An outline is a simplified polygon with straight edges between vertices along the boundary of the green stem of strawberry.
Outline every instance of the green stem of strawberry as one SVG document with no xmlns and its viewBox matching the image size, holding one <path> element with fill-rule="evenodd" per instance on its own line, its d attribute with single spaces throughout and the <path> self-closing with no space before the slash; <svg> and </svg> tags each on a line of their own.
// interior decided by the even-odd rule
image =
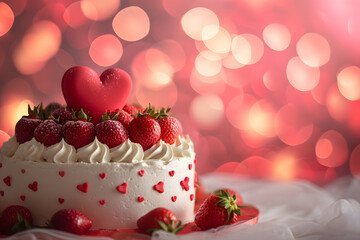
<svg viewBox="0 0 360 240">
<path fill-rule="evenodd" d="M 236 204 L 236 198 L 237 200 L 235 193 L 232 197 L 229 192 L 230 191 L 227 191 L 221 190 L 221 194 L 217 195 L 216 196 L 220 199 L 214 204 L 225 208 L 227 211 L 227 215 L 226 222 L 231 221 L 232 223 L 234 215 L 235 214 L 239 216 L 241 215 L 241 210 L 239 209 L 244 207 Z"/>
</svg>

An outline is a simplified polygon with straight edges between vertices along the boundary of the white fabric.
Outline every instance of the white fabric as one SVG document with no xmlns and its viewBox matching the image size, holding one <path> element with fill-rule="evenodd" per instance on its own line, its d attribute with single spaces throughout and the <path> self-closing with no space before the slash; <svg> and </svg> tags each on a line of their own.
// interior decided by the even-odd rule
<svg viewBox="0 0 360 240">
<path fill-rule="evenodd" d="M 339 179 L 325 187 L 319 187 L 306 181 L 282 182 L 277 182 L 265 180 L 253 180 L 215 174 L 200 177 L 208 193 L 223 186 L 232 189 L 240 193 L 244 200 L 245 204 L 255 205 L 260 211 L 259 222 L 252 226 L 242 224 L 227 226 L 212 230 L 177 236 L 159 231 L 155 233 L 152 238 L 157 240 L 168 239 L 188 240 L 229 239 L 245 239 L 258 240 L 262 239 L 291 240 L 330 240 L 335 239 L 360 240 L 360 180 L 349 176 Z M 18 234 L 6 239 L 79 239 L 83 240 L 100 239 L 110 239 L 103 237 L 81 237 L 53 230 L 36 229 Z"/>
</svg>

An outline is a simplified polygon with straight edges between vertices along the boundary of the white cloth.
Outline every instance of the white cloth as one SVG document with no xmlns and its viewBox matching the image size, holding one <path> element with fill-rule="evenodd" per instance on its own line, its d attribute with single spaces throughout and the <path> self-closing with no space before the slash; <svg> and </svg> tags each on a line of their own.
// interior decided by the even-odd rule
<svg viewBox="0 0 360 240">
<path fill-rule="evenodd" d="M 350 176 L 343 177 L 324 187 L 320 187 L 305 181 L 280 182 L 265 180 L 254 180 L 216 174 L 209 174 L 200 178 L 207 192 L 223 187 L 235 190 L 243 197 L 244 203 L 254 205 L 260 210 L 259 221 L 254 225 L 236 224 L 206 231 L 175 236 L 171 234 L 159 231 L 153 234 L 152 238 L 157 240 L 168 239 L 186 240 L 231 239 L 258 240 L 262 239 L 291 240 L 336 240 L 340 239 L 351 240 L 360 240 L 360 180 Z M 104 237 L 81 237 L 53 230 L 36 229 L 17 234 L 7 238 L 12 240 L 19 239 L 78 239 L 82 240 L 109 239 Z"/>
</svg>

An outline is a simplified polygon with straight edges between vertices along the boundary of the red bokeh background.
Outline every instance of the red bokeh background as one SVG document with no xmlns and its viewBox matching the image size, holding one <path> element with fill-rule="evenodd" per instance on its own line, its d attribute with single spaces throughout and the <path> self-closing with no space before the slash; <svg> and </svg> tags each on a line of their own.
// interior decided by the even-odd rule
<svg viewBox="0 0 360 240">
<path fill-rule="evenodd" d="M 360 171 L 360 16 L 357 11 L 360 7 L 360 2 L 356 0 L 243 0 L 197 0 L 193 1 L 167 0 L 140 1 L 136 0 L 57 0 L 19 0 L 0 2 L 0 144 L 14 134 L 15 123 L 27 110 L 27 104 L 58 102 L 64 104 L 60 84 L 63 73 L 73 65 L 89 66 L 99 73 L 110 67 L 122 68 L 132 76 L 134 87 L 128 103 L 139 103 L 147 107 L 149 102 L 159 107 L 170 106 L 174 115 L 180 120 L 185 130 L 194 141 L 197 154 L 197 171 L 202 174 L 214 171 L 237 174 L 244 176 L 282 180 L 305 179 L 320 184 L 327 183 L 338 177 L 350 174 L 358 176 Z"/>
</svg>

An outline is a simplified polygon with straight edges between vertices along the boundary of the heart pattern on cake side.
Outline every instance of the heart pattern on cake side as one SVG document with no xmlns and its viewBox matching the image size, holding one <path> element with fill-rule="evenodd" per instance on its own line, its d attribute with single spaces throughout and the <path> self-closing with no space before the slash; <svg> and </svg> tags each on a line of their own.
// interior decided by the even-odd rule
<svg viewBox="0 0 360 240">
<path fill-rule="evenodd" d="M 33 183 L 28 185 L 28 188 L 35 192 L 37 191 L 38 187 L 38 183 L 39 182 L 35 181 Z"/>
<path fill-rule="evenodd" d="M 96 123 L 100 121 L 102 115 L 108 110 L 112 111 L 116 109 L 122 109 L 126 102 L 130 94 L 132 86 L 132 82 L 130 76 L 123 70 L 116 68 L 111 68 L 104 71 L 100 76 L 92 69 L 84 66 L 75 66 L 66 71 L 62 79 L 62 89 L 64 97 L 68 107 L 78 111 L 82 108 L 86 111 L 89 111 L 94 123 Z"/>
<path fill-rule="evenodd" d="M 163 189 L 164 183 L 165 182 L 160 181 L 159 183 L 153 186 L 153 189 L 159 192 L 159 193 L 163 193 L 164 191 L 164 187 Z"/>
<path fill-rule="evenodd" d="M 88 192 L 89 184 L 90 183 L 85 182 L 85 183 L 77 185 L 77 189 L 82 192 L 87 193 Z"/>
<path fill-rule="evenodd" d="M 189 178 L 187 177 L 185 177 L 184 180 L 180 181 L 180 184 L 183 189 L 183 190 L 188 191 L 189 189 Z"/>
<path fill-rule="evenodd" d="M 128 185 L 125 181 L 124 183 L 116 187 L 117 191 L 119 191 L 121 193 L 126 194 L 127 192 Z"/>
</svg>

